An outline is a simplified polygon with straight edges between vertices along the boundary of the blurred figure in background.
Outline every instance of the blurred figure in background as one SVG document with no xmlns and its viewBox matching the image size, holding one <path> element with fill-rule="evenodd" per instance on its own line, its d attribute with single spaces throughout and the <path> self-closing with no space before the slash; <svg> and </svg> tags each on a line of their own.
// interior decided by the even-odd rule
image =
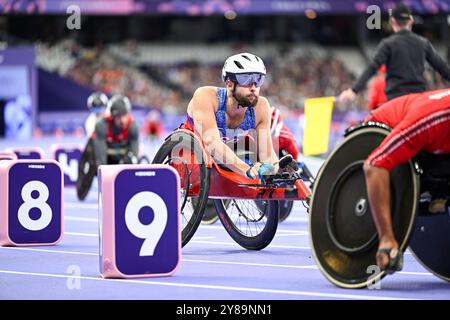
<svg viewBox="0 0 450 320">
<path fill-rule="evenodd" d="M 80 200 L 84 200 L 88 193 L 97 170 L 100 165 L 113 164 L 138 164 L 139 142 L 139 131 L 137 126 L 131 115 L 131 104 L 127 96 L 115 95 L 108 101 L 107 106 L 108 111 L 102 119 L 98 120 L 95 126 L 95 130 L 89 138 L 88 142 L 82 155 L 79 164 L 79 173 L 77 181 L 77 195 Z"/>
<path fill-rule="evenodd" d="M 387 101 L 387 98 L 385 93 L 386 79 L 386 68 L 384 64 L 378 69 L 378 73 L 377 75 L 370 84 L 368 90 L 368 110 L 371 111 L 377 108 Z"/>
<path fill-rule="evenodd" d="M 2 11 L 6 13 L 8 12 L 12 12 L 31 13 L 42 12 L 45 5 L 45 0 L 3 0 L 3 2 L 0 2 L 0 12 Z"/>
<path fill-rule="evenodd" d="M 280 158 L 288 154 L 291 154 L 294 160 L 298 160 L 299 149 L 296 142 L 295 137 L 291 130 L 285 125 L 281 117 L 281 113 L 279 109 L 275 107 L 271 107 L 271 122 L 270 129 L 273 145 L 275 150 Z"/>
<path fill-rule="evenodd" d="M 120 95 L 114 95 L 108 102 L 107 108 L 110 112 L 97 122 L 93 139 L 94 150 L 97 167 L 103 164 L 138 164 L 139 142 L 139 131 L 137 125 L 131 115 L 131 103 L 127 97 Z"/>
<path fill-rule="evenodd" d="M 95 127 L 98 121 L 103 118 L 105 113 L 106 107 L 108 103 L 108 97 L 104 93 L 100 92 L 94 92 L 88 97 L 87 104 L 88 109 L 90 113 L 85 123 L 86 136 L 91 137 L 95 129 Z"/>
<path fill-rule="evenodd" d="M 142 130 L 145 136 L 149 138 L 150 141 L 158 140 L 162 135 L 164 130 L 160 112 L 157 110 L 151 110 L 147 115 L 146 119 L 143 125 L 143 129 Z"/>
<path fill-rule="evenodd" d="M 9 139 L 22 139 L 22 140 L 31 138 L 32 134 L 32 127 L 31 104 L 31 98 L 28 94 L 24 94 L 16 97 L 16 99 L 10 101 L 6 104 L 4 109 L 5 129 L 5 137 Z"/>
<path fill-rule="evenodd" d="M 425 62 L 427 62 L 448 81 L 450 81 L 450 67 L 437 53 L 429 40 L 412 32 L 412 28 L 414 21 L 411 11 L 407 6 L 400 4 L 390 11 L 390 21 L 394 34 L 382 41 L 379 46 L 372 61 L 355 83 L 352 88 L 346 90 L 341 93 L 339 99 L 344 102 L 350 102 L 355 98 L 356 94 L 362 91 L 366 85 L 368 80 L 373 76 L 382 64 L 386 64 L 386 85 L 385 92 L 388 100 L 410 93 L 420 93 L 426 91 L 426 81 L 424 76 L 425 68 Z"/>
</svg>

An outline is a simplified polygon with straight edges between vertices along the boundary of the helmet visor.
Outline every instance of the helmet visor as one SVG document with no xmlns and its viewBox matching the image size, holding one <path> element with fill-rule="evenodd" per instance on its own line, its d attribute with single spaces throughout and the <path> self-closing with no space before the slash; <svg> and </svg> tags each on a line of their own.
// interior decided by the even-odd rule
<svg viewBox="0 0 450 320">
<path fill-rule="evenodd" d="M 265 74 L 255 73 L 247 73 L 245 74 L 235 74 L 235 79 L 238 85 L 247 86 L 248 86 L 254 83 L 257 87 L 261 87 L 264 82 L 265 78 Z"/>
</svg>

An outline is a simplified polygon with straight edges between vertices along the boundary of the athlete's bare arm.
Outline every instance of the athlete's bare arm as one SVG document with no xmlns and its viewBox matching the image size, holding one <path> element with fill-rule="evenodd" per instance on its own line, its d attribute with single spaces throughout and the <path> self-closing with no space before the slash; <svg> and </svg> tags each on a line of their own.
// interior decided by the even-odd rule
<svg viewBox="0 0 450 320">
<path fill-rule="evenodd" d="M 216 87 L 200 87 L 195 92 L 192 99 L 189 104 L 188 109 L 188 113 L 193 118 L 196 131 L 199 133 L 208 153 L 214 158 L 216 162 L 223 164 L 233 171 L 237 173 L 245 176 L 249 166 L 245 162 L 238 158 L 234 152 L 222 141 L 216 121 L 213 101 L 217 100 L 216 91 Z"/>
<path fill-rule="evenodd" d="M 256 124 L 255 127 L 257 134 L 258 151 L 259 161 L 265 163 L 269 163 L 273 164 L 278 161 L 278 157 L 275 152 L 273 146 L 271 134 L 270 132 L 271 116 L 270 104 L 266 98 L 260 96 L 258 102 L 257 106 L 255 108 L 255 120 Z"/>
</svg>

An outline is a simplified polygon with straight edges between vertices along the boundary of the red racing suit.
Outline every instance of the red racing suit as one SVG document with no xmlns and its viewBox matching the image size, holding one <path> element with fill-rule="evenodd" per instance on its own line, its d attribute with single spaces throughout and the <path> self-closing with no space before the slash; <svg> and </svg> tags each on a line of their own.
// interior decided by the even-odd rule
<svg viewBox="0 0 450 320">
<path fill-rule="evenodd" d="M 365 119 L 365 121 L 375 121 L 384 123 L 393 129 L 383 141 L 380 146 L 373 151 L 366 160 L 366 164 L 389 170 L 411 159 L 421 150 L 435 154 L 450 153 L 450 89 L 439 90 L 416 94 L 410 94 L 392 100 L 384 104 Z"/>
</svg>

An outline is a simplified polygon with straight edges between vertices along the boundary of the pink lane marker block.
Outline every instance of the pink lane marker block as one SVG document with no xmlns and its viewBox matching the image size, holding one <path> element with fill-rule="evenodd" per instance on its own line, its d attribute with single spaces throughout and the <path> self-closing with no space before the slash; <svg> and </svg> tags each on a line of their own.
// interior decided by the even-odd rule
<svg viewBox="0 0 450 320">
<path fill-rule="evenodd" d="M 101 165 L 98 173 L 99 189 L 100 257 L 100 272 L 103 278 L 127 278 L 169 276 L 176 272 L 181 260 L 181 218 L 179 201 L 180 193 L 180 179 L 178 173 L 171 167 L 167 165 Z"/>
<path fill-rule="evenodd" d="M 5 149 L 5 151 L 10 152 L 12 152 L 16 154 L 17 158 L 21 160 L 24 159 L 30 160 L 31 159 L 44 159 L 45 157 L 45 153 L 43 149 L 39 147 L 12 147 L 14 148 L 9 148 Z"/>
<path fill-rule="evenodd" d="M 63 236 L 63 174 L 60 166 L 55 160 L 13 160 L 9 161 L 0 161 L 0 246 L 25 246 L 54 245 L 61 241 Z"/>
<path fill-rule="evenodd" d="M 6 152 L 7 151 L 3 152 L 0 152 L 0 160 L 17 160 L 17 157 L 15 153 L 11 152 Z"/>
<path fill-rule="evenodd" d="M 84 148 L 82 144 L 53 144 L 50 149 L 50 153 L 51 159 L 55 160 L 59 162 L 62 168 L 64 175 L 64 182 L 65 186 L 75 186 L 78 178 L 78 170 L 79 162 L 81 158 Z"/>
</svg>

